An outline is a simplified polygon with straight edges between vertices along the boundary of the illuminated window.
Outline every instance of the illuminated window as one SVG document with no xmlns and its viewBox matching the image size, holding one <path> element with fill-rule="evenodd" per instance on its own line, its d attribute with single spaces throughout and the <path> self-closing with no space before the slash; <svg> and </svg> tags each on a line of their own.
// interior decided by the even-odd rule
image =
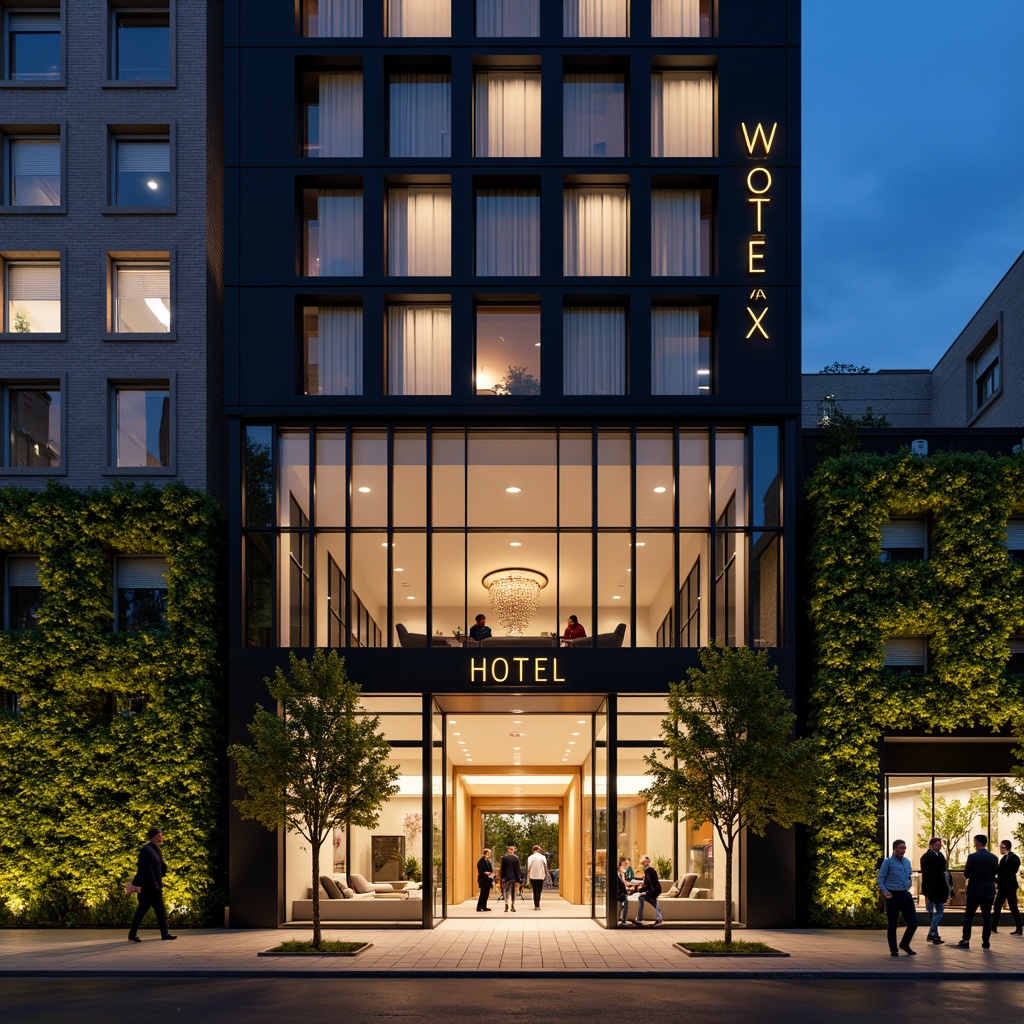
<svg viewBox="0 0 1024 1024">
<path fill-rule="evenodd" d="M 712 71 L 665 71 L 651 74 L 651 132 L 653 157 L 692 158 L 714 156 L 714 84 Z"/>
<path fill-rule="evenodd" d="M 392 37 L 449 37 L 451 33 L 451 0 L 385 0 L 387 16 L 387 36 Z"/>
<path fill-rule="evenodd" d="M 61 302 L 61 273 L 59 260 L 52 259 L 44 261 L 5 261 L 3 265 L 3 332 L 15 334 L 59 334 L 62 329 Z"/>
<path fill-rule="evenodd" d="M 55 9 L 37 8 L 32 10 L 12 11 L 6 14 L 4 76 L 8 80 L 40 83 L 60 80 L 62 72 L 60 12 Z M 4 9 L 0 7 L 0 14 L 4 14 Z"/>
<path fill-rule="evenodd" d="M 170 47 L 171 39 L 169 10 L 145 10 L 125 9 L 113 11 L 111 78 L 120 81 L 166 81 L 170 79 Z M 152 7 L 159 7 L 159 3 L 153 3 Z"/>
<path fill-rule="evenodd" d="M 303 0 L 303 36 L 314 38 L 360 38 L 363 33 L 363 0 Z"/>
<path fill-rule="evenodd" d="M 389 155 L 393 157 L 449 157 L 451 150 L 451 80 L 449 74 L 422 73 L 392 74 L 389 79 Z"/>
<path fill-rule="evenodd" d="M 360 276 L 363 272 L 363 195 L 361 189 L 305 189 L 303 193 L 303 224 L 304 254 L 302 275 L 312 277 L 345 277 Z"/>
<path fill-rule="evenodd" d="M 973 360 L 973 366 L 975 385 L 975 411 L 979 411 L 996 397 L 1001 391 L 1001 381 L 999 340 L 997 336 L 989 341 Z"/>
<path fill-rule="evenodd" d="M 711 16 L 712 0 L 651 0 L 651 37 L 681 37 L 686 38 L 709 37 L 712 33 Z"/>
<path fill-rule="evenodd" d="M 113 333 L 126 334 L 142 333 L 147 334 L 168 333 L 171 329 L 170 265 L 167 261 L 119 261 L 114 261 L 112 277 L 113 297 Z"/>
<path fill-rule="evenodd" d="M 171 205 L 171 175 L 170 142 L 168 138 L 117 137 L 114 141 L 114 165 L 112 205 L 120 207 L 158 207 Z"/>
<path fill-rule="evenodd" d="M 303 341 L 304 393 L 308 395 L 362 395 L 363 351 L 363 322 L 362 309 L 357 307 L 322 307 L 303 308 Z"/>
<path fill-rule="evenodd" d="M 119 385 L 112 388 L 113 465 L 119 468 L 141 468 L 156 469 L 170 466 L 171 431 L 170 414 L 170 392 L 168 386 L 153 386 Z"/>
<path fill-rule="evenodd" d="M 710 334 L 711 312 L 709 307 L 672 306 L 653 308 L 651 316 L 651 354 L 652 394 L 707 396 L 711 394 Z"/>
<path fill-rule="evenodd" d="M 388 274 L 395 276 L 449 276 L 451 271 L 451 188 L 446 186 L 411 186 L 402 188 L 391 188 L 388 192 Z"/>
<path fill-rule="evenodd" d="M 481 276 L 535 276 L 540 274 L 540 194 L 538 189 L 481 189 L 476 192 L 476 273 Z"/>
<path fill-rule="evenodd" d="M 563 207 L 563 232 L 564 236 L 563 273 L 567 276 L 627 276 L 629 272 L 629 196 L 627 188 L 616 186 L 576 186 L 564 188 Z"/>
<path fill-rule="evenodd" d="M 451 395 L 451 309 L 449 305 L 391 305 L 387 312 L 388 366 L 388 395 Z"/>
<path fill-rule="evenodd" d="M 625 155 L 625 75 L 616 73 L 602 74 L 564 74 L 563 79 L 563 155 L 567 157 L 620 157 Z"/>
<path fill-rule="evenodd" d="M 7 442 L 4 447 L 4 469 L 55 469 L 61 466 L 61 394 L 59 381 L 37 383 L 10 383 L 3 387 L 4 407 L 4 429 Z"/>
<path fill-rule="evenodd" d="M 622 395 L 626 393 L 626 310 L 621 307 L 578 307 L 565 309 L 563 315 L 563 392 L 567 395 Z"/>
<path fill-rule="evenodd" d="M 476 72 L 475 79 L 475 155 L 482 157 L 539 157 L 541 152 L 541 81 L 539 72 L 513 71 Z"/>
<path fill-rule="evenodd" d="M 363 75 L 359 72 L 307 72 L 302 77 L 305 118 L 304 156 L 322 158 L 359 157 L 363 156 Z"/>
<path fill-rule="evenodd" d="M 535 396 L 541 394 L 540 309 L 535 306 L 479 307 L 476 318 L 476 394 L 481 395 L 510 396 Z"/>
<path fill-rule="evenodd" d="M 563 33 L 566 38 L 589 37 L 629 37 L 629 0 L 563 0 Z"/>
<path fill-rule="evenodd" d="M 12 207 L 57 207 L 61 205 L 61 144 L 58 136 L 31 135 L 22 137 L 5 137 L 7 179 L 4 198 L 5 204 Z M 49 129 L 56 132 L 56 125 Z"/>
<path fill-rule="evenodd" d="M 476 36 L 481 37 L 538 37 L 540 33 L 540 0 L 476 0 Z"/>
<path fill-rule="evenodd" d="M 695 189 L 653 189 L 651 197 L 651 273 L 655 276 L 706 276 L 710 273 L 711 191 Z"/>
</svg>

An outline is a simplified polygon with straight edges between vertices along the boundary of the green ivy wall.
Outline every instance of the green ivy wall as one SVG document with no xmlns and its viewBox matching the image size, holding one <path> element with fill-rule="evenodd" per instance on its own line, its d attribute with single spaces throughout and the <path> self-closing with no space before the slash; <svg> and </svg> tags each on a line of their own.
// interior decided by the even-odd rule
<svg viewBox="0 0 1024 1024">
<path fill-rule="evenodd" d="M 809 610 L 814 641 L 809 723 L 820 735 L 825 772 L 817 824 L 810 831 L 810 907 L 817 924 L 852 924 L 872 921 L 877 906 L 876 863 L 882 853 L 878 837 L 880 746 L 885 732 L 943 733 L 960 728 L 1006 729 L 1024 712 L 1023 677 L 1007 674 L 1008 636 L 1024 627 L 1024 570 L 1008 557 L 1005 544 L 1006 519 L 1024 512 L 1024 458 L 944 451 L 922 459 L 905 450 L 893 455 L 855 454 L 824 461 L 808 480 L 807 494 L 811 525 Z M 931 542 L 927 561 L 912 563 L 881 562 L 881 528 L 892 516 L 928 516 Z M 918 676 L 888 675 L 884 670 L 884 641 L 895 634 L 929 637 L 930 671 Z"/>
<path fill-rule="evenodd" d="M 52 484 L 41 492 L 13 486 L 0 489 L 0 552 L 37 554 L 43 599 L 38 630 L 0 633 L 0 687 L 20 694 L 20 714 L 0 713 L 0 922 L 10 924 L 111 924 L 124 922 L 134 906 L 122 893 L 149 825 L 158 824 L 167 829 L 164 851 L 170 868 L 164 896 L 172 915 L 181 923 L 215 922 L 223 899 L 223 763 L 221 627 L 224 613 L 219 593 L 225 530 L 221 509 L 207 496 L 179 485 L 78 491 Z M 168 560 L 167 630 L 154 632 L 114 632 L 113 558 L 119 554 L 156 554 Z M 112 698 L 142 695 L 146 703 L 139 713 L 111 714 Z"/>
</svg>

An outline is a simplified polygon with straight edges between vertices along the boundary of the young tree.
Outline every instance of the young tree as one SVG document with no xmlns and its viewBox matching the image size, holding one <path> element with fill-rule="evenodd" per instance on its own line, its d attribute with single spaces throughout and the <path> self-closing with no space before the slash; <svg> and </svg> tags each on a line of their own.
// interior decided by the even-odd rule
<svg viewBox="0 0 1024 1024">
<path fill-rule="evenodd" d="M 259 706 L 248 728 L 253 738 L 251 746 L 232 744 L 228 753 L 236 762 L 238 783 L 247 795 L 234 803 L 244 818 L 255 819 L 269 829 L 287 828 L 300 834 L 312 849 L 313 947 L 319 950 L 321 941 L 319 886 L 321 846 L 334 829 L 352 825 L 371 829 L 377 825 L 381 805 L 397 792 L 398 767 L 387 764 L 391 748 L 379 731 L 380 717 L 359 713 L 360 687 L 348 679 L 343 660 L 335 653 L 315 650 L 311 663 L 290 653 L 289 673 L 276 669 L 274 678 L 264 680 L 282 712 L 276 715 Z"/>
<path fill-rule="evenodd" d="M 670 687 L 668 716 L 663 722 L 664 748 L 645 757 L 652 783 L 642 794 L 650 803 L 650 812 L 656 817 L 673 817 L 680 812 L 693 823 L 711 822 L 725 851 L 725 943 L 732 942 L 732 873 L 736 839 L 746 829 L 762 836 L 771 821 L 786 827 L 810 819 L 816 772 L 813 738 L 791 739 L 796 719 L 789 700 L 777 687 L 778 668 L 769 667 L 767 650 L 721 648 L 713 645 L 700 651 L 701 669 L 690 669 L 685 680 Z"/>
</svg>

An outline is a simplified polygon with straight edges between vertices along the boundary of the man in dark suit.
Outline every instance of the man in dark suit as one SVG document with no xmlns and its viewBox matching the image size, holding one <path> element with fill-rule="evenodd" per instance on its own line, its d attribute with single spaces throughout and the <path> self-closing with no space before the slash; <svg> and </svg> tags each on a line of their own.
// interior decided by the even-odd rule
<svg viewBox="0 0 1024 1024">
<path fill-rule="evenodd" d="M 516 890 L 522 883 L 522 874 L 521 863 L 516 853 L 516 847 L 510 845 L 502 859 L 500 869 L 505 905 L 505 912 L 509 912 L 509 901 L 511 895 L 511 906 L 512 912 L 516 912 L 515 904 Z"/>
<path fill-rule="evenodd" d="M 941 837 L 932 837 L 929 842 L 928 848 L 920 860 L 921 878 L 921 892 L 925 899 L 925 907 L 930 919 L 927 941 L 937 944 L 943 944 L 943 940 L 939 937 L 938 927 L 944 912 L 945 905 L 950 895 L 947 877 L 947 864 L 945 856 L 941 853 L 942 841 Z"/>
<path fill-rule="evenodd" d="M 486 905 L 493 882 L 494 872 L 490 849 L 485 849 L 482 856 L 478 861 L 477 867 L 478 873 L 478 884 L 480 888 L 480 894 L 476 910 L 480 912 L 490 912 L 491 908 Z"/>
<path fill-rule="evenodd" d="M 967 857 L 964 874 L 967 881 L 965 915 L 962 940 L 957 945 L 962 948 L 969 948 L 973 919 L 976 911 L 980 908 L 983 921 L 982 948 L 986 949 L 990 947 L 991 919 L 991 908 L 995 893 L 995 880 L 999 861 L 987 848 L 987 835 L 975 835 L 974 840 L 975 852 Z"/>
<path fill-rule="evenodd" d="M 1020 858 L 1012 852 L 1012 843 L 1008 840 L 1003 840 L 1000 844 L 1000 856 L 996 875 L 997 889 L 991 932 L 997 932 L 1000 915 L 1004 902 L 1008 905 L 1015 925 L 1014 935 L 1023 935 L 1022 922 L 1017 899 L 1018 882 L 1017 877 L 1021 864 Z"/>
<path fill-rule="evenodd" d="M 128 936 L 129 942 L 140 942 L 137 932 L 140 924 L 147 911 L 152 907 L 155 913 L 162 940 L 173 940 L 178 937 L 169 933 L 165 906 L 162 893 L 163 878 L 168 871 L 160 850 L 163 839 L 163 831 L 159 828 L 151 828 L 148 833 L 148 842 L 140 848 L 137 860 L 137 872 L 132 884 L 139 887 L 138 906 L 131 923 Z"/>
</svg>

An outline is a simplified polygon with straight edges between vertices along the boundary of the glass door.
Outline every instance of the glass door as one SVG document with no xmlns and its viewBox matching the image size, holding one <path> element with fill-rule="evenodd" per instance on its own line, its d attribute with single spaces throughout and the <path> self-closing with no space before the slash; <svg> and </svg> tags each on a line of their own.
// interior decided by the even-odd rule
<svg viewBox="0 0 1024 1024">
<path fill-rule="evenodd" d="M 593 872 L 592 891 L 593 895 L 592 910 L 594 918 L 603 922 L 607 917 L 607 902 L 611 876 L 615 869 L 614 851 L 609 851 L 608 756 L 608 718 L 607 701 L 603 701 L 593 718 L 593 755 L 591 760 L 593 770 L 589 785 L 593 800 L 593 846 L 592 850 Z"/>
<path fill-rule="evenodd" d="M 424 872 L 424 878 L 431 878 L 430 894 L 433 901 L 432 916 L 435 925 L 446 916 L 446 874 L 445 837 L 448 833 L 447 808 L 446 797 L 451 790 L 447 776 L 444 743 L 444 713 L 432 699 L 430 728 L 431 742 L 431 815 L 431 869 Z"/>
</svg>

